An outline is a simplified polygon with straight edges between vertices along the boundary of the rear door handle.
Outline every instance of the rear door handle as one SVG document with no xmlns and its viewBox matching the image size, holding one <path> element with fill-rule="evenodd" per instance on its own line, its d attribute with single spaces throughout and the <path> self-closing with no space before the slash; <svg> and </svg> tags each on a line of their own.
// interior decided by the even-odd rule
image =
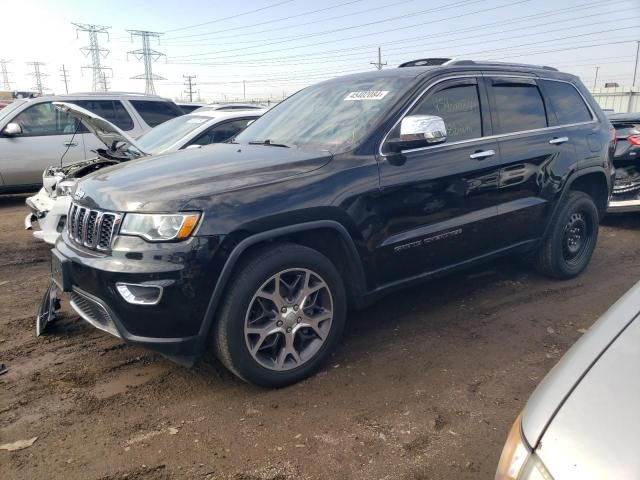
<svg viewBox="0 0 640 480">
<path fill-rule="evenodd" d="M 64 145 L 68 147 L 72 147 L 73 145 L 73 147 L 77 146 L 77 143 L 69 141 L 65 141 L 67 142 L 64 142 Z"/>
<path fill-rule="evenodd" d="M 563 137 L 555 137 L 550 140 L 549 141 L 550 144 L 560 144 L 565 143 L 569 141 L 569 138 L 565 136 Z"/>
<path fill-rule="evenodd" d="M 494 155 L 495 155 L 495 151 L 491 149 L 491 150 L 478 151 L 470 155 L 471 160 L 472 159 L 482 159 L 490 157 Z"/>
</svg>

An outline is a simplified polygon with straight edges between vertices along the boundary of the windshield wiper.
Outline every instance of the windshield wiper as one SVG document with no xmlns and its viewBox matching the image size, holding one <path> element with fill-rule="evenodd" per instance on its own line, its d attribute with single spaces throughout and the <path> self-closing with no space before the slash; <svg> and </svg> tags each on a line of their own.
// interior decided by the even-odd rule
<svg viewBox="0 0 640 480">
<path fill-rule="evenodd" d="M 290 148 L 290 146 L 282 143 L 277 143 L 273 142 L 269 139 L 266 139 L 262 141 L 253 141 L 247 142 L 251 145 L 259 145 L 272 146 L 277 147 Z"/>
</svg>

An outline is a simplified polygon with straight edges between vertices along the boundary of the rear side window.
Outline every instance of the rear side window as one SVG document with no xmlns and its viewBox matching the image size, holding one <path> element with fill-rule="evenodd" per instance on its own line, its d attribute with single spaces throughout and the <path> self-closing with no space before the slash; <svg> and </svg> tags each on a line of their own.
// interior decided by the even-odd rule
<svg viewBox="0 0 640 480">
<path fill-rule="evenodd" d="M 134 126 L 132 119 L 120 101 L 104 100 L 75 100 L 70 102 L 75 104 L 105 119 L 124 131 L 132 130 Z"/>
<path fill-rule="evenodd" d="M 511 83 L 500 83 L 494 83 L 491 88 L 495 102 L 494 109 L 498 124 L 496 130 L 500 134 L 531 130 L 547 127 L 547 120 L 545 108 L 542 97 L 539 90 L 535 84 Z"/>
<path fill-rule="evenodd" d="M 587 122 L 593 119 L 587 106 L 575 87 L 568 83 L 548 80 L 542 80 L 541 82 L 545 96 L 549 100 L 558 120 L 559 125 Z"/>
<path fill-rule="evenodd" d="M 444 121 L 447 131 L 447 143 L 452 142 L 482 137 L 482 123 L 477 85 L 458 85 L 443 89 L 430 94 L 411 111 L 410 115 L 433 115 L 441 117 Z"/>
<path fill-rule="evenodd" d="M 164 101 L 131 100 L 130 100 L 130 102 L 144 120 L 150 127 L 154 127 L 172 118 L 183 115 L 183 111 L 176 105 L 170 102 Z"/>
</svg>

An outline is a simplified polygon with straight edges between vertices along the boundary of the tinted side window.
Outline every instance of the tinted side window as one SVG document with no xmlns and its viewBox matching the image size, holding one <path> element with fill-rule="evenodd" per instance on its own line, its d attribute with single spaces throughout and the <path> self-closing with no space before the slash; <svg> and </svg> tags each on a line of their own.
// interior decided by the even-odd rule
<svg viewBox="0 0 640 480">
<path fill-rule="evenodd" d="M 130 102 L 149 126 L 154 127 L 172 118 L 183 115 L 183 111 L 175 104 L 165 101 L 154 101 L 130 100 Z"/>
<path fill-rule="evenodd" d="M 49 102 L 34 105 L 26 109 L 16 116 L 12 121 L 19 124 L 22 128 L 22 136 L 43 136 L 73 134 L 76 129 L 76 122 L 67 114 L 57 109 Z"/>
<path fill-rule="evenodd" d="M 433 115 L 441 117 L 445 123 L 447 131 L 447 142 L 451 142 L 482 137 L 482 122 L 477 85 L 460 85 L 442 89 L 430 94 L 423 100 L 416 105 L 410 114 Z"/>
<path fill-rule="evenodd" d="M 255 120 L 252 118 L 250 119 L 243 119 L 231 121 L 216 125 L 212 127 L 189 144 L 194 145 L 206 145 L 214 143 L 220 143 L 229 140 L 245 128 L 250 121 Z"/>
<path fill-rule="evenodd" d="M 133 129 L 134 126 L 133 121 L 128 113 L 120 101 L 102 100 L 75 100 L 71 102 L 94 113 L 99 116 L 112 123 L 122 130 L 127 131 Z"/>
<path fill-rule="evenodd" d="M 591 114 L 587 106 L 575 87 L 568 83 L 546 80 L 542 80 L 541 82 L 545 96 L 550 102 L 560 125 L 584 122 L 592 120 Z"/>
<path fill-rule="evenodd" d="M 507 133 L 537 129 L 547 127 L 547 121 L 544 103 L 540 93 L 536 85 L 512 83 L 514 84 L 503 83 L 499 83 L 491 86 L 495 103 L 495 111 L 498 122 L 497 133 Z"/>
</svg>

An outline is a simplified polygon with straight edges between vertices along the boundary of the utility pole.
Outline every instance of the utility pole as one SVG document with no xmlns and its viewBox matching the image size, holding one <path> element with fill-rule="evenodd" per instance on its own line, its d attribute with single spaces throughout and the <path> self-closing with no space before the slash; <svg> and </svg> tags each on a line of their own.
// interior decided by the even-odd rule
<svg viewBox="0 0 640 480">
<path fill-rule="evenodd" d="M 29 75 L 34 77 L 36 83 L 35 88 L 39 95 L 42 95 L 44 90 L 48 88 L 43 87 L 42 78 L 48 75 L 40 71 L 40 67 L 45 65 L 45 63 L 39 62 L 27 62 L 27 65 L 33 67 L 34 71 Z"/>
<path fill-rule="evenodd" d="M 635 65 L 633 78 L 632 87 L 635 87 L 637 75 L 639 58 L 640 48 L 640 40 L 639 40 L 637 41 L 636 42 L 636 50 Z"/>
<path fill-rule="evenodd" d="M 9 80 L 9 73 L 7 70 L 7 64 L 11 61 L 3 59 L 0 59 L 0 72 L 2 75 L 2 80 L 3 90 L 6 91 L 10 91 L 11 89 L 10 83 Z"/>
<path fill-rule="evenodd" d="M 596 69 L 594 83 L 593 88 L 595 91 L 598 75 L 598 73 L 600 68 L 601 67 L 597 66 L 594 68 Z"/>
<path fill-rule="evenodd" d="M 246 82 L 247 81 L 243 80 L 243 100 L 246 101 Z"/>
<path fill-rule="evenodd" d="M 183 78 L 185 78 L 185 85 L 188 89 L 183 92 L 188 94 L 189 96 L 189 101 L 193 103 L 193 99 L 194 87 L 196 84 L 192 81 L 197 77 L 194 75 L 183 75 Z"/>
<path fill-rule="evenodd" d="M 105 72 L 102 72 L 102 84 L 104 88 L 104 90 L 106 93 L 109 89 L 108 80 Z"/>
<path fill-rule="evenodd" d="M 159 38 L 162 33 L 138 30 L 128 30 L 133 41 L 133 37 L 140 37 L 142 41 L 142 48 L 128 52 L 127 55 L 132 54 L 139 60 L 143 61 L 145 69 L 145 73 L 130 78 L 135 79 L 145 79 L 145 93 L 150 94 L 156 94 L 153 80 L 167 80 L 163 77 L 153 74 L 152 67 L 152 63 L 156 61 L 161 57 L 166 55 L 164 53 L 151 49 L 149 38 Z"/>
<path fill-rule="evenodd" d="M 67 94 L 69 93 L 68 86 L 68 80 L 67 76 L 68 72 L 67 73 L 64 63 L 61 68 L 61 76 L 64 82 L 65 86 L 65 90 Z"/>
<path fill-rule="evenodd" d="M 92 91 L 96 92 L 101 91 L 108 91 L 105 79 L 104 70 L 112 70 L 108 67 L 101 65 L 101 58 L 105 58 L 109 54 L 109 50 L 99 46 L 98 39 L 98 34 L 106 34 L 109 40 L 108 29 L 111 27 L 91 24 L 71 23 L 76 27 L 76 33 L 78 38 L 78 32 L 87 32 L 89 37 L 89 45 L 80 49 L 85 56 L 91 56 L 92 61 L 91 65 L 82 67 L 83 69 L 87 68 L 93 71 Z"/>
<path fill-rule="evenodd" d="M 374 65 L 377 70 L 381 70 L 383 67 L 387 65 L 387 62 L 382 63 L 381 53 L 381 49 L 382 48 L 378 47 L 378 61 L 376 62 L 369 62 L 373 65 Z"/>
</svg>

